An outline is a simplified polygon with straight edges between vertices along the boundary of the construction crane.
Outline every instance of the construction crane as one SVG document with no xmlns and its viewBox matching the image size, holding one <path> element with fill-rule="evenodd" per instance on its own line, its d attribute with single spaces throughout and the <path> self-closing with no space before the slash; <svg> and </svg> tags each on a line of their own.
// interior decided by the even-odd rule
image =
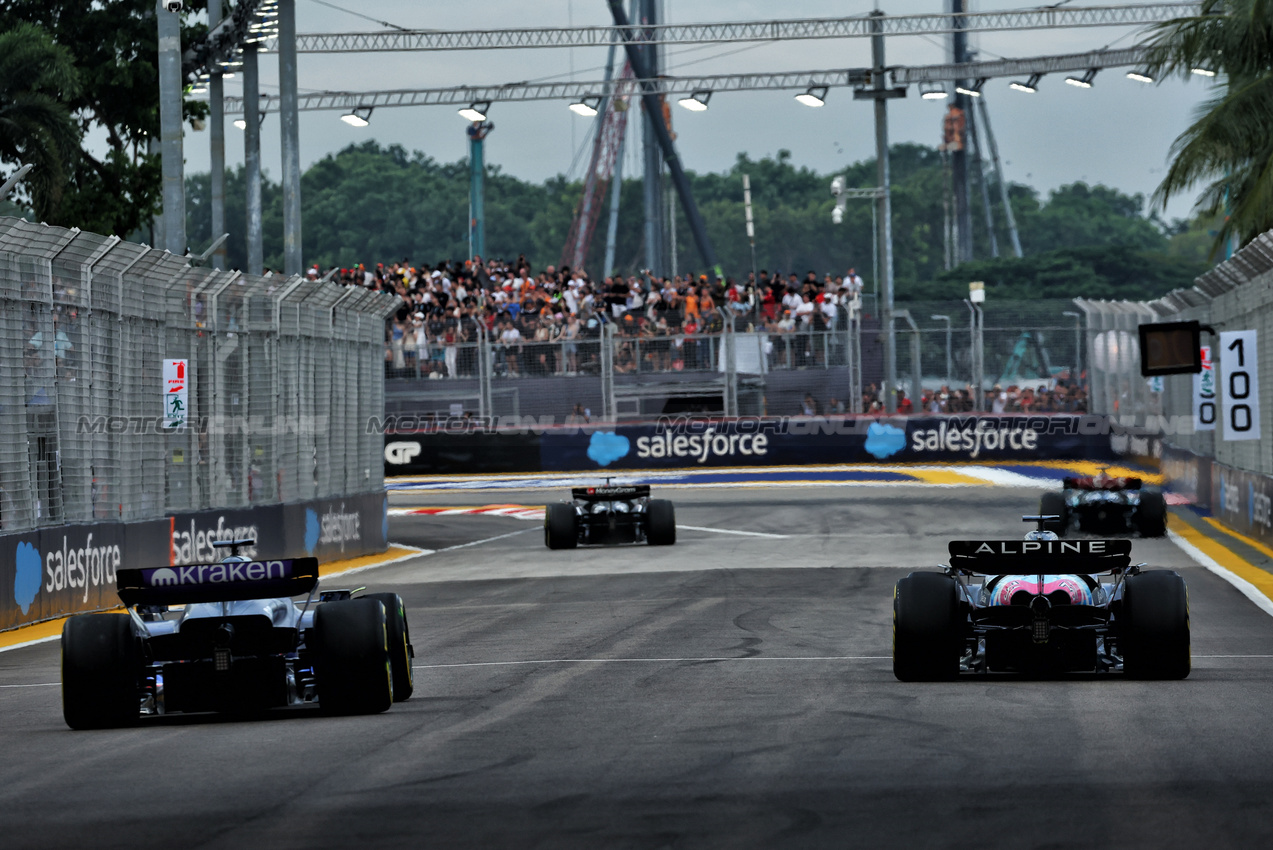
<svg viewBox="0 0 1273 850">
<path fill-rule="evenodd" d="M 626 128 L 629 109 L 629 97 L 634 89 L 634 80 L 630 63 L 626 63 L 605 106 L 595 137 L 591 156 L 585 178 L 583 193 L 575 212 L 561 259 L 561 265 L 576 268 L 582 267 L 588 252 L 607 190 L 614 175 Z"/>
</svg>

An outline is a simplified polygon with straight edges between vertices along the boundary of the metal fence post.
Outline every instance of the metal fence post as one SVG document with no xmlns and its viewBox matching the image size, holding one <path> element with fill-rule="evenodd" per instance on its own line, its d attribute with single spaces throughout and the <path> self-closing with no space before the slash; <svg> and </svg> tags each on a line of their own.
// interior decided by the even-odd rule
<svg viewBox="0 0 1273 850">
<path fill-rule="evenodd" d="M 607 422 L 613 422 L 617 420 L 614 378 L 614 360 L 615 356 L 614 339 L 615 328 L 611 322 L 606 322 L 601 325 L 601 332 L 599 360 L 602 400 L 602 419 Z"/>
<path fill-rule="evenodd" d="M 724 396 L 725 416 L 730 417 L 738 417 L 738 382 L 736 348 L 735 316 L 731 310 L 728 315 L 729 321 L 723 332 L 722 343 L 722 355 L 724 359 L 725 379 Z"/>
</svg>

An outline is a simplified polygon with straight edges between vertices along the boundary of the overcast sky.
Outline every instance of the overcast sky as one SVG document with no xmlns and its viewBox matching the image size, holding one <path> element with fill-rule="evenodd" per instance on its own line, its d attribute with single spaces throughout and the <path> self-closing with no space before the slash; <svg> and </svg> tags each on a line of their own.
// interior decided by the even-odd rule
<svg viewBox="0 0 1273 850">
<path fill-rule="evenodd" d="M 1103 71 L 1090 91 L 1063 84 L 1062 75 L 1046 76 L 1035 95 L 1010 91 L 1004 79 L 986 85 L 987 102 L 1008 178 L 1047 190 L 1079 179 L 1149 196 L 1160 180 L 1170 147 L 1211 87 L 1201 78 L 1145 86 L 1124 77 L 1125 69 Z M 741 150 L 756 158 L 789 148 L 794 162 L 825 174 L 874 154 L 870 104 L 852 101 L 849 89 L 832 89 L 824 109 L 809 109 L 793 101 L 794 91 L 721 93 L 702 114 L 672 109 L 680 154 L 689 170 L 723 171 Z M 585 48 L 385 54 L 301 55 L 298 80 L 302 90 L 366 91 L 561 79 L 602 79 L 607 48 Z M 609 24 L 605 0 L 476 0 L 464 3 L 412 0 L 330 0 L 333 4 L 406 28 L 452 29 Z M 489 117 L 496 127 L 487 142 L 487 161 L 518 177 L 538 182 L 557 173 L 580 174 L 577 152 L 587 137 L 590 120 L 572 115 L 564 102 L 495 103 Z M 465 122 L 451 106 L 377 109 L 368 128 L 354 129 L 340 121 L 338 112 L 301 112 L 302 167 L 363 139 L 399 144 L 448 163 L 466 157 Z M 690 74 L 814 70 L 870 65 L 870 40 L 857 38 L 742 45 L 702 45 L 674 48 L 669 55 L 668 74 Z M 876 5 L 868 0 L 769 0 L 664 0 L 668 22 L 678 23 L 861 15 Z M 1136 43 L 1136 29 L 1125 27 L 973 34 L 970 40 L 982 59 L 1060 54 Z M 943 102 L 922 101 L 914 90 L 907 99 L 889 103 L 891 141 L 938 144 Z M 298 32 L 333 32 L 383 30 L 381 25 L 312 0 L 298 0 Z M 946 62 L 943 38 L 894 37 L 887 42 L 887 64 L 919 65 Z M 263 164 L 273 180 L 281 174 L 277 115 L 270 115 L 262 128 Z M 208 170 L 208 135 L 185 128 L 187 171 Z M 892 14 L 942 11 L 945 0 L 880 0 L 880 8 Z M 261 62 L 263 91 L 277 92 L 277 57 L 266 55 Z M 1026 8 L 1024 0 L 972 0 L 972 11 Z M 242 133 L 228 126 L 227 159 L 232 165 L 243 161 Z M 1193 198 L 1179 198 L 1168 207 L 1168 217 L 1184 217 L 1192 206 Z M 241 95 L 241 80 L 227 81 L 227 94 Z M 635 160 L 628 158 L 625 174 L 634 174 Z M 1076 0 L 1075 5 L 1097 5 L 1096 0 Z"/>
</svg>

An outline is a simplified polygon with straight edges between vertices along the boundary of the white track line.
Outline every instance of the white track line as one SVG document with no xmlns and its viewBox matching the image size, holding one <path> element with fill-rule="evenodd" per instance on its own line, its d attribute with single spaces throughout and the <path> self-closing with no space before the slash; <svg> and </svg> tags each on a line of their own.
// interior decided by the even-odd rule
<svg viewBox="0 0 1273 850">
<path fill-rule="evenodd" d="M 476 662 L 424 665 L 413 665 L 413 669 L 440 669 L 474 667 L 555 664 L 612 663 L 665 663 L 698 662 L 755 661 L 836 661 L 865 660 L 890 660 L 892 656 L 836 656 L 814 657 L 684 657 L 662 658 L 615 658 L 549 659 L 510 661 Z"/>
<path fill-rule="evenodd" d="M 677 528 L 689 530 L 725 534 L 748 536 L 776 539 L 787 539 L 789 535 L 748 531 L 724 529 L 683 525 L 678 524 Z"/>
<path fill-rule="evenodd" d="M 1251 583 L 1224 567 L 1178 534 L 1168 529 L 1168 537 L 1181 549 L 1199 564 L 1229 583 L 1267 614 L 1273 617 L 1273 602 Z"/>
<path fill-rule="evenodd" d="M 526 533 L 533 530 L 533 528 L 528 528 L 466 543 L 455 545 L 432 551 L 430 554 L 437 554 L 475 546 L 494 541 Z"/>
<path fill-rule="evenodd" d="M 8 684 L 0 685 L 0 689 L 15 689 L 26 688 L 49 687 L 55 687 L 60 685 L 60 682 L 50 682 L 48 683 L 16 684 Z"/>
<path fill-rule="evenodd" d="M 0 647 L 0 653 L 21 649 L 57 640 L 60 640 L 60 634 L 39 638 L 15 644 L 8 646 Z"/>
</svg>

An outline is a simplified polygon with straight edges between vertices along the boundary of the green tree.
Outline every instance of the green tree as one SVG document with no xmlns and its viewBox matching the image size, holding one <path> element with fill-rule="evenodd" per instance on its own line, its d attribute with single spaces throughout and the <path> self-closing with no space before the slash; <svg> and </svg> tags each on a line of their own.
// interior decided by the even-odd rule
<svg viewBox="0 0 1273 850">
<path fill-rule="evenodd" d="M 62 101 L 78 121 L 82 135 L 105 139 L 104 153 L 81 148 L 68 177 L 58 209 L 48 222 L 106 233 L 131 234 L 148 223 L 161 199 L 161 173 L 158 155 L 149 155 L 148 144 L 159 132 L 158 99 L 157 38 L 154 0 L 0 0 L 0 32 L 9 32 L 25 23 L 42 27 L 73 57 L 81 85 L 76 93 Z M 182 40 L 185 45 L 206 33 L 204 25 L 183 26 Z M 206 114 L 206 103 L 185 101 L 185 118 L 201 117 Z M 187 3 L 187 16 L 207 6 L 202 2 Z"/>
<path fill-rule="evenodd" d="M 1159 24 L 1150 42 L 1152 67 L 1159 75 L 1190 77 L 1195 68 L 1214 73 L 1219 84 L 1214 95 L 1200 107 L 1194 123 L 1172 143 L 1172 163 L 1152 199 L 1161 206 L 1174 196 L 1204 184 L 1198 207 L 1207 216 L 1223 216 L 1212 252 L 1234 235 L 1244 242 L 1273 227 L 1273 26 L 1273 5 L 1266 0 L 1201 0 L 1199 15 Z"/>
<path fill-rule="evenodd" d="M 25 179 L 32 208 L 40 220 L 52 220 L 56 218 L 69 174 L 75 166 L 82 134 L 66 102 L 78 93 L 79 79 L 69 50 L 54 43 L 46 31 L 36 25 L 23 23 L 0 33 L 0 161 L 33 165 L 33 169 Z"/>
</svg>

